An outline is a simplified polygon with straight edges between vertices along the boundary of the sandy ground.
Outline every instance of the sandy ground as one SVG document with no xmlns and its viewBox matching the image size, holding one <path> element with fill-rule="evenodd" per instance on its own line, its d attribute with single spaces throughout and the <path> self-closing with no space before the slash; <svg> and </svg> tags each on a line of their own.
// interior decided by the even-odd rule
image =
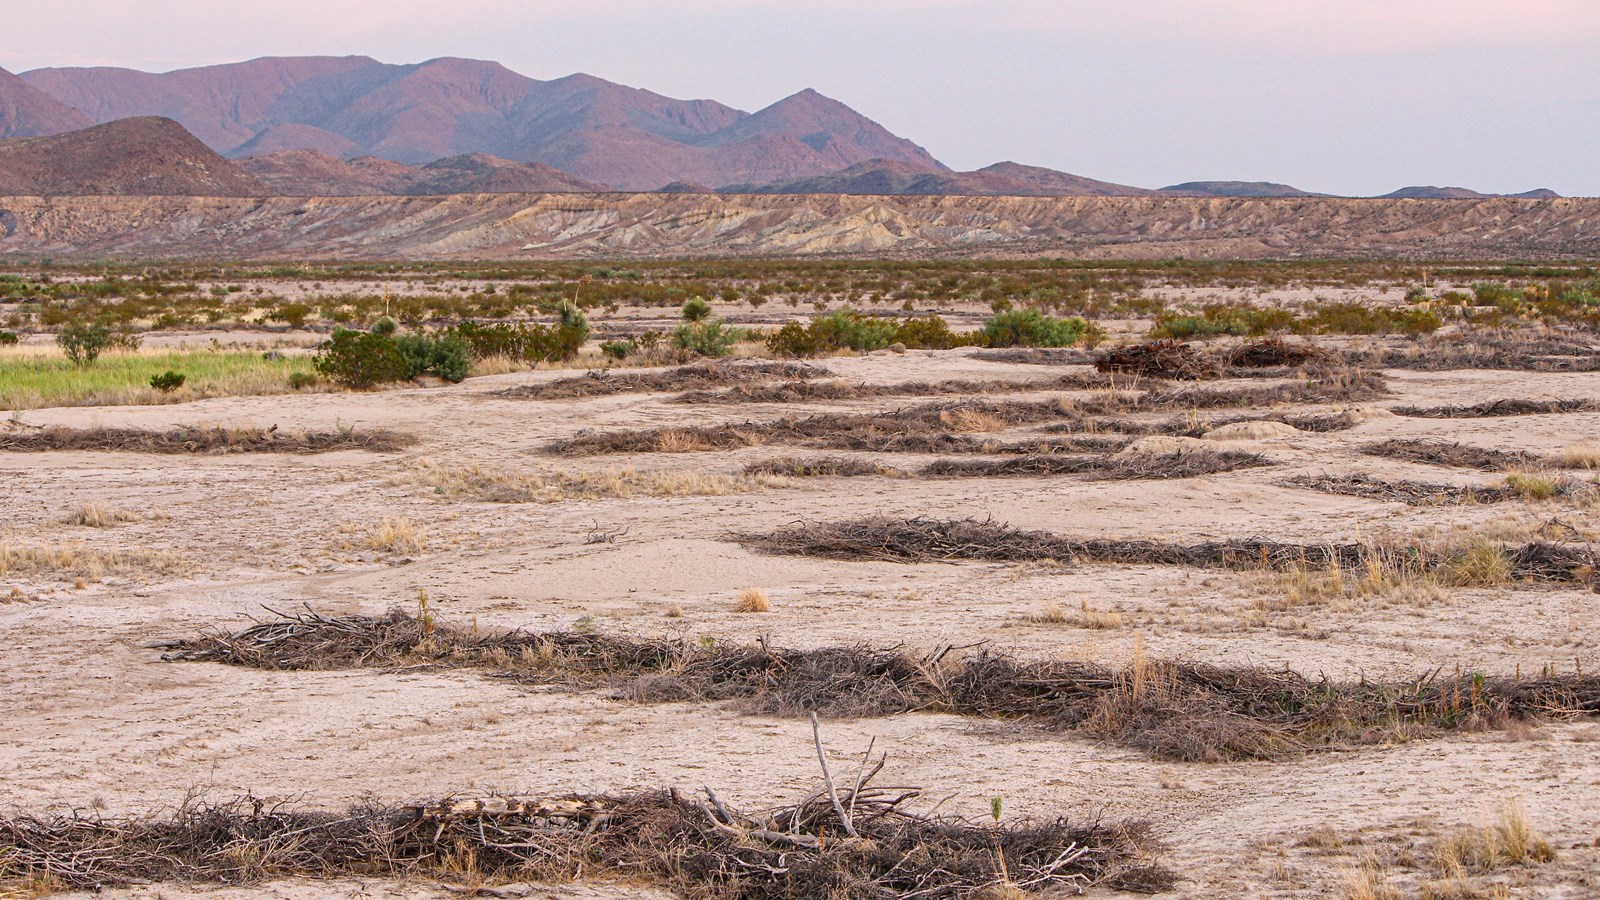
<svg viewBox="0 0 1600 900">
<path fill-rule="evenodd" d="M 142 644 L 307 604 L 325 613 L 380 612 L 427 592 L 443 619 L 484 626 L 771 640 L 776 646 L 969 644 L 980 640 L 1024 656 L 1122 660 L 1139 640 L 1155 655 L 1290 668 L 1342 678 L 1397 678 L 1455 666 L 1501 672 L 1600 665 L 1600 595 L 1581 589 L 1499 587 L 1276 610 L 1283 586 L 1265 576 L 1148 566 L 845 563 L 757 555 L 726 539 L 727 533 L 872 514 L 982 516 L 1065 534 L 1192 540 L 1263 535 L 1285 540 L 1336 541 L 1389 529 L 1514 528 L 1553 519 L 1593 529 L 1597 511 L 1562 501 L 1417 508 L 1281 486 L 1291 474 L 1365 472 L 1395 478 L 1489 484 L 1499 477 L 1363 457 L 1355 448 L 1388 437 L 1436 437 L 1503 449 L 1553 452 L 1600 435 L 1600 413 L 1435 421 L 1376 413 L 1353 430 L 1227 443 L 1269 455 L 1277 466 L 1185 480 L 1095 482 L 1076 477 L 986 479 L 818 479 L 728 496 L 492 504 L 439 496 L 416 478 L 423 465 L 474 465 L 546 471 L 623 467 L 733 473 L 784 448 L 572 460 L 542 454 L 544 443 L 586 429 L 761 420 L 793 408 L 673 404 L 662 394 L 625 394 L 575 401 L 507 400 L 495 390 L 571 373 L 535 372 L 475 379 L 456 387 L 207 400 L 173 406 L 44 410 L 23 415 L 26 425 L 389 427 L 423 438 L 407 452 L 159 457 L 109 452 L 0 455 L 7 542 L 163 552 L 182 562 L 177 574 L 121 574 L 85 583 L 1 575 L 0 626 L 8 636 L 0 656 L 0 802 L 8 812 L 147 812 L 171 807 L 193 791 L 228 798 L 245 792 L 330 808 L 368 796 L 404 801 L 472 791 L 561 792 L 710 784 L 733 803 L 762 806 L 809 792 L 818 778 L 807 724 L 694 704 L 637 705 L 596 693 L 521 688 L 462 671 L 279 673 L 162 661 Z M 825 723 L 828 746 L 843 761 L 876 739 L 896 783 L 921 785 L 944 812 L 983 818 L 997 795 L 1010 815 L 1148 817 L 1167 846 L 1162 859 L 1185 879 L 1168 897 L 1329 897 L 1369 846 L 1425 841 L 1490 816 L 1503 799 L 1518 799 L 1559 852 L 1556 862 L 1481 879 L 1526 899 L 1600 897 L 1600 725 L 1581 722 L 1328 753 L 1274 763 L 1177 764 L 1110 744 L 952 716 L 919 714 Z M 1496 397 L 1600 397 L 1596 375 L 1477 372 L 1389 373 L 1394 396 L 1369 406 L 1475 402 Z M 828 369 L 857 381 L 1049 377 L 1051 368 L 991 363 L 957 351 L 827 359 Z M 152 885 L 113 896 L 452 897 L 436 885 L 352 881 L 225 890 Z M 367 549 L 359 535 L 383 517 L 403 517 L 427 529 L 427 549 L 407 556 Z M 1030 619 L 1048 606 L 1120 612 L 1122 627 L 1091 629 Z M 105 529 L 63 525 L 63 516 L 89 502 L 141 518 Z M 542 886 L 533 896 L 643 896 L 637 888 Z M 737 614 L 732 600 L 746 586 L 769 593 L 771 613 Z M 1342 850 L 1305 845 L 1325 825 L 1344 837 Z M 595 525 L 628 529 L 614 544 L 584 543 Z M 807 405 L 807 410 L 892 408 L 915 401 Z"/>
</svg>

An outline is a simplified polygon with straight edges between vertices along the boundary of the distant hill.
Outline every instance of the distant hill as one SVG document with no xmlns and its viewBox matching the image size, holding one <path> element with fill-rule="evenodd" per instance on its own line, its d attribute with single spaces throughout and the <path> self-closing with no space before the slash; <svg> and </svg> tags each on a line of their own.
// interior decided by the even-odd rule
<svg viewBox="0 0 1600 900">
<path fill-rule="evenodd" d="M 783 194 L 912 195 L 1026 196 L 1136 196 L 1152 193 L 1141 189 L 1094 180 L 1052 170 L 1006 162 L 969 172 L 940 171 L 904 162 L 876 159 L 854 165 L 829 174 L 757 184 L 732 185 L 719 189 L 726 193 Z"/>
<path fill-rule="evenodd" d="M 470 193 L 532 193 L 605 191 L 608 187 L 580 179 L 543 164 L 519 163 L 482 154 L 471 154 L 445 158 L 419 167 L 371 157 L 346 160 L 313 151 L 291 150 L 237 160 L 234 164 L 242 171 L 260 180 L 272 194 L 288 196 L 326 196 L 421 195 Z"/>
<path fill-rule="evenodd" d="M 807 89 L 751 114 L 711 100 L 678 100 L 581 74 L 544 82 L 528 78 L 490 61 L 445 58 L 412 65 L 389 65 L 363 56 L 271 58 L 157 74 L 117 68 L 45 68 L 22 74 L 27 84 L 101 122 L 132 116 L 160 115 L 178 120 L 214 150 L 236 158 L 304 148 L 343 158 L 368 155 L 413 165 L 469 153 L 547 164 L 586 181 L 648 191 L 678 180 L 718 185 L 818 175 L 879 157 L 939 170 L 945 168 L 925 150 L 836 101 Z"/>
<path fill-rule="evenodd" d="M 259 181 L 241 172 L 170 119 L 141 116 L 52 136 L 17 138 L 0 141 L 0 195 L 159 195 L 237 197 L 258 196 L 266 191 Z"/>
<path fill-rule="evenodd" d="M 1266 182 L 1224 181 L 1195 181 L 1170 186 L 1160 189 L 1161 193 L 1179 196 L 1250 197 L 1272 198 L 1277 197 L 1325 197 L 1330 195 L 1313 193 L 1285 184 Z"/>
<path fill-rule="evenodd" d="M 1540 189 L 1514 194 L 1487 194 L 1460 187 L 1409 186 L 1384 195 L 1380 199 L 1484 199 L 1494 197 L 1508 197 L 1530 199 L 1555 199 L 1562 195 L 1548 189 Z"/>
<path fill-rule="evenodd" d="M 4 69 L 0 69 L 0 139 L 47 136 L 88 127 L 94 123 L 85 114 L 33 87 L 22 79 Z"/>
</svg>

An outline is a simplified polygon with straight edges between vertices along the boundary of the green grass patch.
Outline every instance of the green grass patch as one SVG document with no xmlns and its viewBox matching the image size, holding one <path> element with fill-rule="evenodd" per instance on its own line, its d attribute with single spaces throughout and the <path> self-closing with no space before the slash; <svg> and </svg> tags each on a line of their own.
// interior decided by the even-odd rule
<svg viewBox="0 0 1600 900">
<path fill-rule="evenodd" d="M 67 406 L 136 405 L 182 402 L 206 397 L 282 393 L 290 390 L 289 380 L 291 373 L 313 371 L 311 356 L 286 356 L 269 359 L 259 351 L 200 350 L 153 350 L 104 354 L 93 366 L 77 369 L 61 353 L 29 349 L 0 351 L 0 409 L 15 410 Z M 185 375 L 183 386 L 167 393 L 151 387 L 151 378 L 170 371 Z"/>
</svg>

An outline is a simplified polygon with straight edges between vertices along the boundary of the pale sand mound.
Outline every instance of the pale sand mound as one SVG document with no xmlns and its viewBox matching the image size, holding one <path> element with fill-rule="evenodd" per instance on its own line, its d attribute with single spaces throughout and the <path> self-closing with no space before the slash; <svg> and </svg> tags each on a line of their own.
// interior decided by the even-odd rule
<svg viewBox="0 0 1600 900">
<path fill-rule="evenodd" d="M 1157 435 L 1140 438 L 1116 453 L 1113 458 L 1147 454 L 1160 455 L 1189 452 L 1210 449 L 1203 439 L 1195 438 Z"/>
<path fill-rule="evenodd" d="M 1234 422 L 1206 432 L 1203 436 L 1203 440 L 1220 441 L 1264 440 L 1302 435 L 1300 431 L 1287 423 L 1271 421 Z"/>
</svg>

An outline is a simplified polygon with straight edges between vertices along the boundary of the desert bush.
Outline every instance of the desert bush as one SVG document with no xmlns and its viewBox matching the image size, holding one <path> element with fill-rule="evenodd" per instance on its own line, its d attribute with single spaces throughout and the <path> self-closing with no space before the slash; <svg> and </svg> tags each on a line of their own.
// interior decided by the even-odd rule
<svg viewBox="0 0 1600 900">
<path fill-rule="evenodd" d="M 1081 317 L 1057 318 L 1046 316 L 1033 309 L 1000 312 L 987 320 L 979 333 L 985 345 L 992 348 L 1017 347 L 1071 347 L 1088 338 L 1090 342 L 1098 342 L 1097 330 Z"/>
<path fill-rule="evenodd" d="M 702 322 L 711 317 L 712 307 L 704 298 L 697 296 L 685 302 L 681 309 L 681 314 L 684 321 L 691 323 Z"/>
<path fill-rule="evenodd" d="M 390 336 L 395 334 L 398 329 L 398 323 L 392 318 L 385 316 L 374 323 L 371 329 L 371 333 L 383 336 Z"/>
<path fill-rule="evenodd" d="M 74 323 L 64 326 L 57 335 L 57 342 L 75 366 L 82 368 L 93 364 L 104 350 L 112 345 L 112 336 L 110 330 L 103 325 Z"/>
<path fill-rule="evenodd" d="M 1160 314 L 1149 335 L 1153 339 L 1186 339 L 1203 338 L 1221 335 L 1259 336 L 1292 327 L 1296 317 L 1287 310 L 1222 304 L 1214 304 L 1204 308 L 1199 314 L 1187 315 L 1169 311 Z"/>
<path fill-rule="evenodd" d="M 368 388 L 378 384 L 406 380 L 410 375 L 410 364 L 393 337 L 339 328 L 319 347 L 313 364 L 318 373 L 344 386 L 359 389 Z"/>
<path fill-rule="evenodd" d="M 720 319 L 685 322 L 673 332 L 672 347 L 681 352 L 716 358 L 729 356 L 738 338 L 738 331 L 725 325 Z"/>
<path fill-rule="evenodd" d="M 280 305 L 266 314 L 265 319 L 281 322 L 290 328 L 297 329 L 304 327 L 308 318 L 314 311 L 313 307 L 306 304 L 299 302 Z"/>
<path fill-rule="evenodd" d="M 16 333 L 8 331 L 0 331 L 0 346 L 13 346 L 19 343 L 19 337 Z"/>
<path fill-rule="evenodd" d="M 451 383 L 459 383 L 467 377 L 472 364 L 464 342 L 450 335 L 407 334 L 392 339 L 407 365 L 407 378 L 414 378 L 422 374 L 432 374 Z"/>
<path fill-rule="evenodd" d="M 290 388 L 296 390 L 301 390 L 315 386 L 318 382 L 317 376 L 309 372 L 297 372 L 290 373 L 287 380 Z"/>
<path fill-rule="evenodd" d="M 609 340 L 601 343 L 599 347 L 603 354 L 611 360 L 620 361 L 625 359 L 637 350 L 637 344 L 631 340 Z"/>
<path fill-rule="evenodd" d="M 552 325 L 495 323 L 486 325 L 466 321 L 446 333 L 462 342 L 472 359 L 479 361 L 496 355 L 526 362 L 542 362 L 573 359 L 589 336 L 589 326 L 580 313 L 571 322 Z"/>
<path fill-rule="evenodd" d="M 170 393 L 180 388 L 184 385 L 186 378 L 185 374 L 172 370 L 150 376 L 149 383 L 152 388 L 163 393 Z"/>
</svg>

